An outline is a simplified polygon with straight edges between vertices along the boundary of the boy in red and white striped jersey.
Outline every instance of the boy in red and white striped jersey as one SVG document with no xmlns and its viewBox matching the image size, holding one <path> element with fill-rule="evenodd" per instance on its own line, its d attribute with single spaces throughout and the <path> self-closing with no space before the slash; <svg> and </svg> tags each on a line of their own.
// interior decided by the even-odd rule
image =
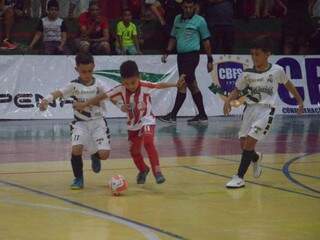
<svg viewBox="0 0 320 240">
<path fill-rule="evenodd" d="M 127 113 L 128 121 L 127 120 L 128 132 L 128 136 L 130 144 L 130 153 L 139 172 L 137 176 L 137 184 L 144 184 L 148 173 L 149 173 L 149 168 L 145 163 L 141 151 L 142 145 L 143 145 L 148 155 L 151 165 L 152 171 L 158 184 L 165 182 L 165 179 L 160 170 L 159 157 L 154 142 L 156 119 L 152 112 L 151 98 L 150 94 L 153 89 L 160 89 L 174 87 L 181 87 L 184 83 L 184 75 L 182 75 L 177 83 L 152 83 L 141 80 L 137 64 L 133 61 L 130 60 L 123 63 L 120 68 L 120 72 L 122 79 L 122 84 L 119 85 L 107 92 L 97 96 L 83 103 L 78 102 L 73 105 L 76 109 L 81 110 L 88 106 L 95 105 L 104 99 L 108 99 L 121 104 L 121 110 Z"/>
</svg>

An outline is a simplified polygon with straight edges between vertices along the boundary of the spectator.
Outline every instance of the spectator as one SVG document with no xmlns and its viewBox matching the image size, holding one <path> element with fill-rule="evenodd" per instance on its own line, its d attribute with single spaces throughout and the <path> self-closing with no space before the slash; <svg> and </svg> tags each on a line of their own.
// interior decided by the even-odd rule
<svg viewBox="0 0 320 240">
<path fill-rule="evenodd" d="M 14 2 L 11 0 L 0 0 L 0 19 L 2 19 L 4 24 L 4 30 L 5 36 L 2 42 L 1 49 L 3 49 L 12 50 L 17 48 L 17 45 L 12 42 L 10 38 L 11 38 L 11 32 L 13 27 L 14 21 Z"/>
<path fill-rule="evenodd" d="M 67 29 L 64 20 L 58 17 L 59 11 L 59 3 L 55 0 L 49 0 L 47 7 L 47 17 L 42 18 L 38 24 L 37 31 L 32 41 L 29 46 L 29 49 L 33 49 L 35 45 L 43 35 L 44 54 L 66 54 L 67 50 L 65 45 L 67 38 Z"/>
<path fill-rule="evenodd" d="M 127 55 L 125 54 L 132 55 L 141 54 L 140 48 L 139 45 L 138 34 L 136 25 L 132 22 L 132 17 L 131 13 L 129 9 L 125 9 L 124 8 L 123 13 L 122 21 L 119 21 L 116 27 L 117 41 L 117 53 Z"/>
<path fill-rule="evenodd" d="M 165 25 L 165 32 L 167 39 L 168 41 L 170 37 L 170 33 L 173 26 L 174 20 L 176 16 L 182 13 L 181 5 L 182 1 L 183 0 L 165 0 L 163 4 L 164 12 L 164 20 L 166 24 Z"/>
<path fill-rule="evenodd" d="M 274 0 L 255 0 L 255 15 L 254 13 L 253 17 L 260 18 L 267 18 L 272 17 L 271 13 L 274 6 Z"/>
<path fill-rule="evenodd" d="M 152 12 L 158 19 L 161 25 L 163 26 L 165 25 L 164 12 L 163 8 L 162 7 L 160 2 L 156 0 L 145 0 L 146 5 L 149 7 Z"/>
<path fill-rule="evenodd" d="M 310 43 L 312 52 L 312 54 L 319 54 L 320 52 L 320 43 L 319 45 L 320 39 L 320 0 L 311 0 L 309 7 L 309 11 L 315 22 L 314 23 L 316 28 L 315 32 L 311 35 Z"/>
<path fill-rule="evenodd" d="M 312 17 L 316 17 L 319 18 L 320 16 L 320 0 L 311 0 L 309 6 L 309 11 Z"/>
<path fill-rule="evenodd" d="M 14 11 L 16 16 L 19 17 L 31 17 L 31 0 L 15 0 L 14 3 Z"/>
<path fill-rule="evenodd" d="M 108 24 L 106 19 L 100 15 L 100 9 L 98 3 L 94 1 L 90 2 L 88 11 L 81 14 L 79 18 L 80 32 L 80 38 L 76 40 L 76 45 L 77 49 L 81 52 L 87 52 L 91 51 L 94 54 L 110 54 L 111 48 L 110 50 L 109 35 Z"/>
<path fill-rule="evenodd" d="M 234 11 L 233 0 L 207 0 L 204 6 L 205 19 L 206 19 L 211 36 L 211 44 L 214 53 L 219 54 L 231 54 L 233 50 L 234 38 Z"/>
<path fill-rule="evenodd" d="M 309 14 L 309 5 L 312 0 L 307 0 L 303 1 L 299 0 L 287 0 L 286 7 L 285 11 L 287 14 L 284 20 L 283 27 L 283 50 L 284 54 L 288 55 L 293 54 L 308 54 L 310 37 L 313 31 L 312 23 L 311 18 Z"/>
<path fill-rule="evenodd" d="M 69 11 L 68 11 L 69 13 L 68 14 L 69 18 L 73 18 L 74 17 L 74 13 L 77 6 L 78 7 L 80 4 L 80 0 L 70 0 L 69 7 Z M 80 9 L 80 13 L 81 13 L 86 10 L 82 8 Z M 94 0 L 88 0 L 89 4 Z M 86 8 L 88 6 L 87 4 Z"/>
</svg>

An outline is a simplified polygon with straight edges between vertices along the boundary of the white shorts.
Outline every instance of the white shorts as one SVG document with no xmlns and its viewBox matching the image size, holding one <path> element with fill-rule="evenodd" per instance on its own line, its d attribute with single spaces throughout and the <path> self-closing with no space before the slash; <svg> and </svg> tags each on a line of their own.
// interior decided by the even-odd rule
<svg viewBox="0 0 320 240">
<path fill-rule="evenodd" d="M 79 145 L 83 145 L 91 154 L 99 150 L 111 150 L 110 141 L 110 132 L 105 119 L 101 118 L 96 119 L 87 121 L 76 121 L 72 122 L 70 126 L 71 128 L 72 146 Z"/>
<path fill-rule="evenodd" d="M 250 136 L 255 139 L 259 141 L 263 139 L 268 133 L 270 130 L 272 123 L 275 111 L 275 109 L 265 105 L 253 104 L 251 105 L 247 105 L 245 108 L 242 119 L 242 124 L 239 133 L 239 138 Z"/>
</svg>

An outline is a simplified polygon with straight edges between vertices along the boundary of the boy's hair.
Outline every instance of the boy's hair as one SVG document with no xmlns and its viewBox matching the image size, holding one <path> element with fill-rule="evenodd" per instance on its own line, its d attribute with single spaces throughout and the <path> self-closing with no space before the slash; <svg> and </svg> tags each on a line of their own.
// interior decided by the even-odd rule
<svg viewBox="0 0 320 240">
<path fill-rule="evenodd" d="M 131 10 L 129 8 L 125 8 L 122 10 L 122 14 L 126 13 L 124 12 L 129 12 L 131 15 Z"/>
<path fill-rule="evenodd" d="M 120 72 L 122 79 L 132 77 L 139 76 L 139 72 L 138 67 L 136 63 L 137 62 L 131 61 L 133 60 L 130 60 L 123 62 L 120 67 Z"/>
<path fill-rule="evenodd" d="M 89 8 L 87 9 L 91 9 L 92 6 L 98 6 L 100 8 L 98 1 L 94 0 L 89 3 Z"/>
<path fill-rule="evenodd" d="M 47 4 L 47 10 L 48 10 L 52 7 L 58 8 L 59 10 L 59 4 L 57 0 L 50 0 Z"/>
<path fill-rule="evenodd" d="M 272 52 L 273 47 L 271 38 L 268 36 L 267 36 L 263 35 L 265 36 L 260 36 L 255 39 L 251 44 L 251 49 L 260 49 L 264 52 Z"/>
<path fill-rule="evenodd" d="M 81 64 L 85 64 L 83 65 L 90 64 L 94 64 L 94 59 L 92 55 L 88 53 L 81 53 L 77 54 L 77 55 L 75 59 L 76 63 L 77 66 Z"/>
</svg>

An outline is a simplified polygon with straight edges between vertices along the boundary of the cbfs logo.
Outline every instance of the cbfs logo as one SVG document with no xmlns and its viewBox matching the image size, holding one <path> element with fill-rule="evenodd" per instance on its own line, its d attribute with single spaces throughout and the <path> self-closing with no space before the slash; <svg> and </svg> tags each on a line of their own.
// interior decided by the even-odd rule
<svg viewBox="0 0 320 240">
<path fill-rule="evenodd" d="M 238 78 L 245 68 L 249 68 L 250 64 L 250 59 L 247 57 L 234 56 L 228 55 L 230 56 L 221 56 L 218 61 L 214 63 L 214 67 L 212 73 L 211 71 L 212 83 L 209 88 L 212 92 L 220 97 L 224 101 L 226 101 L 228 95 L 235 87 L 235 83 Z M 230 103 L 234 107 L 239 107 L 245 100 L 244 96 Z"/>
</svg>

